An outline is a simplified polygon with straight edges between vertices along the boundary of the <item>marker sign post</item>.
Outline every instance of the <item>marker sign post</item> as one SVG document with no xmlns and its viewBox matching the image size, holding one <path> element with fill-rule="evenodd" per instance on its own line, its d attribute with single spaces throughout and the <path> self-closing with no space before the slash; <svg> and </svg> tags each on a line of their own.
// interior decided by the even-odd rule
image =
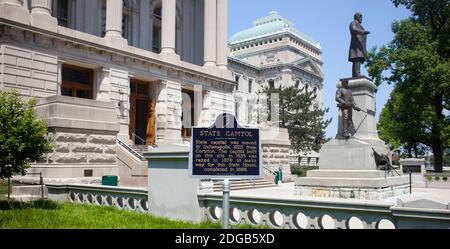
<svg viewBox="0 0 450 249">
<path fill-rule="evenodd" d="M 192 177 L 207 179 L 224 179 L 223 190 L 223 222 L 224 228 L 228 228 L 229 210 L 229 194 L 230 188 L 229 179 L 254 179 L 262 177 L 262 166 L 261 141 L 259 129 L 249 129 L 241 127 L 238 123 L 235 117 L 231 114 L 222 114 L 217 117 L 215 122 L 211 127 L 205 128 L 200 128 L 196 127 L 192 128 L 192 137 L 189 170 Z"/>
</svg>

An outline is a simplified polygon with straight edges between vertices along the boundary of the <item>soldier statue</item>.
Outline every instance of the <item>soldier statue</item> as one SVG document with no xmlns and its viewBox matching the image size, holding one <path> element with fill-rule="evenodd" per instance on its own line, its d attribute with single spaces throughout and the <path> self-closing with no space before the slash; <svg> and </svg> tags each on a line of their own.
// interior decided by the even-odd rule
<svg viewBox="0 0 450 249">
<path fill-rule="evenodd" d="M 365 61 L 367 53 L 366 47 L 367 35 L 371 33 L 369 31 L 365 31 L 362 25 L 362 14 L 357 12 L 354 16 L 354 21 L 350 25 L 351 41 L 349 53 L 349 61 L 353 63 L 352 72 L 352 77 L 356 78 L 361 76 L 360 69 L 361 66 Z"/>
<path fill-rule="evenodd" d="M 348 87 L 348 80 L 343 80 L 342 83 L 343 88 L 338 89 L 336 93 L 336 101 L 338 102 L 338 106 L 341 110 L 342 114 L 343 130 L 343 134 L 344 138 L 348 139 L 351 135 L 350 133 L 350 129 L 352 121 L 352 112 L 354 108 L 357 112 L 362 110 L 360 108 L 356 106 L 352 93 L 352 92 Z"/>
</svg>

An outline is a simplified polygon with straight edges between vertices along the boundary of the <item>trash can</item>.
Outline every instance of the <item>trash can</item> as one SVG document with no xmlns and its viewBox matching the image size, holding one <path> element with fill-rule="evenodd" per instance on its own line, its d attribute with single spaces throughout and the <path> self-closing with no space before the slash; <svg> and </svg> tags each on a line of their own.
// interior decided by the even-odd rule
<svg viewBox="0 0 450 249">
<path fill-rule="evenodd" d="M 113 186 L 118 186 L 118 178 L 117 176 L 107 175 L 102 177 L 102 185 Z"/>
<path fill-rule="evenodd" d="M 279 184 L 278 183 L 280 179 L 280 172 L 278 171 L 276 171 L 272 174 L 274 174 L 274 180 L 275 184 Z"/>
<path fill-rule="evenodd" d="M 282 181 L 283 177 L 282 167 L 280 165 L 279 170 L 279 181 L 282 182 L 283 180 Z"/>
</svg>

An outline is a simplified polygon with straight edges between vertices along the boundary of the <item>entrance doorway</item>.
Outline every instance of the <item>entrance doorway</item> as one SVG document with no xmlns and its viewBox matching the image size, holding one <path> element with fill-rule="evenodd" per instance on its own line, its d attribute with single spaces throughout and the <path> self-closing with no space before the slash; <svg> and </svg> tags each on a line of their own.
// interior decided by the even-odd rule
<svg viewBox="0 0 450 249">
<path fill-rule="evenodd" d="M 136 145 L 154 145 L 155 143 L 156 132 L 155 131 L 155 121 L 156 117 L 155 108 L 155 102 L 153 98 L 152 89 L 150 83 L 148 82 L 132 79 L 130 82 L 130 118 L 129 133 L 131 141 Z"/>
</svg>

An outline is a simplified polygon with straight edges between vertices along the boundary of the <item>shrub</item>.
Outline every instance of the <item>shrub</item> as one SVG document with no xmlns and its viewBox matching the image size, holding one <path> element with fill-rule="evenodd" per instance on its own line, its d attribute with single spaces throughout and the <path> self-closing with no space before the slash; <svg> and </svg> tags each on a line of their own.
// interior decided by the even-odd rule
<svg viewBox="0 0 450 249">
<path fill-rule="evenodd" d="M 311 170 L 315 170 L 320 169 L 316 166 L 301 166 L 298 164 L 293 164 L 295 165 L 291 165 L 291 174 L 294 174 L 300 177 L 305 177 L 307 172 L 307 171 Z"/>
<path fill-rule="evenodd" d="M 435 178 L 436 181 L 439 181 L 440 179 L 439 175 L 438 177 L 437 175 Z"/>
<path fill-rule="evenodd" d="M 443 181 L 448 181 L 448 179 L 445 175 L 445 177 L 443 177 Z"/>
<path fill-rule="evenodd" d="M 427 176 L 427 180 L 430 181 L 432 181 L 432 177 L 431 176 Z"/>
</svg>

